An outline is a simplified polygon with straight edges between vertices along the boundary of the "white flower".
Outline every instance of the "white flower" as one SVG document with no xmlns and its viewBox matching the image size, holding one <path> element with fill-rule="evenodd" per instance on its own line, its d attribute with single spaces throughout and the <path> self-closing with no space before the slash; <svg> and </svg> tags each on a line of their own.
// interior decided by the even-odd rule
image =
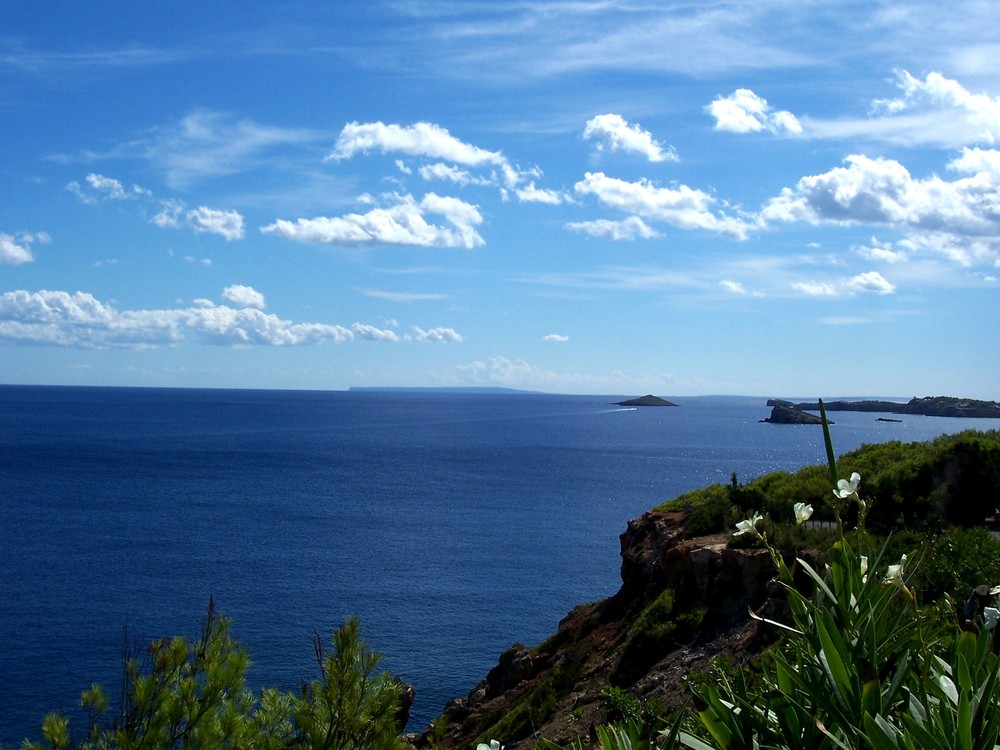
<svg viewBox="0 0 1000 750">
<path fill-rule="evenodd" d="M 810 518 L 814 511 L 813 506 L 800 502 L 794 504 L 793 508 L 797 525 L 800 525 Z"/>
<path fill-rule="evenodd" d="M 865 577 L 868 571 L 869 561 L 867 556 L 860 556 L 860 572 L 863 577 Z"/>
<path fill-rule="evenodd" d="M 846 480 L 842 479 L 838 480 L 838 488 L 833 491 L 834 495 L 840 499 L 844 499 L 856 493 L 861 479 L 860 475 L 855 471 L 851 476 L 850 480 Z"/>
<path fill-rule="evenodd" d="M 886 574 L 884 579 L 884 583 L 897 584 L 902 584 L 903 582 L 902 577 L 907 559 L 907 555 L 903 554 L 898 564 L 888 566 Z"/>
<path fill-rule="evenodd" d="M 1000 618 L 1000 609 L 993 607 L 986 607 L 984 610 L 984 628 L 988 630 L 995 628 Z"/>
<path fill-rule="evenodd" d="M 490 740 L 489 744 L 483 743 L 479 743 L 477 746 L 477 750 L 503 750 L 504 746 L 500 744 L 498 740 Z"/>
<path fill-rule="evenodd" d="M 764 518 L 760 513 L 755 512 L 753 516 L 749 519 L 741 521 L 736 524 L 737 531 L 734 532 L 734 536 L 739 536 L 746 533 L 751 533 L 759 537 L 759 533 L 756 528 L 758 522 Z"/>
</svg>

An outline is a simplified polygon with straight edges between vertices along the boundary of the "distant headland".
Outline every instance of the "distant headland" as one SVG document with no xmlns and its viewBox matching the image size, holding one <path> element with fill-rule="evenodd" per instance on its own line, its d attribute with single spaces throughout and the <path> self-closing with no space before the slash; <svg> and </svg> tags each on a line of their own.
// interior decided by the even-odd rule
<svg viewBox="0 0 1000 750">
<path fill-rule="evenodd" d="M 1000 418 L 1000 403 L 993 401 L 987 401 L 963 398 L 938 396 L 919 398 L 915 397 L 905 403 L 879 400 L 839 401 L 823 402 L 827 412 L 840 411 L 873 412 L 909 415 L 978 418 Z M 782 407 L 804 412 L 819 412 L 819 402 L 793 403 L 785 400 L 771 399 L 766 404 L 772 407 Z"/>
</svg>

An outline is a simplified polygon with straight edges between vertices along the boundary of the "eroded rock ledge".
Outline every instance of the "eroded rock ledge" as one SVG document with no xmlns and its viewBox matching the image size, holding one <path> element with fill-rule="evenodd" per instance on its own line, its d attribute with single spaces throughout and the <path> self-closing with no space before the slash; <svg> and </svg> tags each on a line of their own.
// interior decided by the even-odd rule
<svg viewBox="0 0 1000 750">
<path fill-rule="evenodd" d="M 773 635 L 748 617 L 750 608 L 778 618 L 783 597 L 771 598 L 773 568 L 767 551 L 756 549 L 735 549 L 727 546 L 729 534 L 687 539 L 681 514 L 651 511 L 630 522 L 620 537 L 622 562 L 620 591 L 608 599 L 576 607 L 560 623 L 556 633 L 535 649 L 516 645 L 501 655 L 495 668 L 465 697 L 450 701 L 439 721 L 448 724 L 437 740 L 445 748 L 467 748 L 481 741 L 497 738 L 511 750 L 526 750 L 541 736 L 563 744 L 588 733 L 591 726 L 608 720 L 601 692 L 611 684 L 640 700 L 657 699 L 669 710 L 689 700 L 683 683 L 685 675 L 706 667 L 713 656 L 724 653 L 737 663 L 758 652 Z M 429 746 L 433 728 L 408 738 L 416 748 Z"/>
</svg>

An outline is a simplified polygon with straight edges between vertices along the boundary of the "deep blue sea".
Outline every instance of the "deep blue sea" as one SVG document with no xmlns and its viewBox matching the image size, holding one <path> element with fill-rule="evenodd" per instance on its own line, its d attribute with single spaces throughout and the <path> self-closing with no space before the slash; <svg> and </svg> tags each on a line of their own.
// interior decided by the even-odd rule
<svg viewBox="0 0 1000 750">
<path fill-rule="evenodd" d="M 624 410 L 612 403 L 625 397 L 419 392 L 305 392 L 0 386 L 0 746 L 38 737 L 41 718 L 50 709 L 72 713 L 80 692 L 96 680 L 117 695 L 124 625 L 133 641 L 197 633 L 210 597 L 233 622 L 233 634 L 252 654 L 249 688 L 271 685 L 293 690 L 316 674 L 310 634 L 327 633 L 352 614 L 361 618 L 366 643 L 384 654 L 383 666 L 416 686 L 410 730 L 424 728 L 450 698 L 464 696 L 513 642 L 536 644 L 550 634 L 573 605 L 614 594 L 619 584 L 618 536 L 629 520 L 667 498 L 738 474 L 741 480 L 824 461 L 820 428 L 759 424 L 770 412 L 763 398 L 674 398 L 680 407 Z M 907 417 L 903 423 L 876 423 L 876 414 L 836 413 L 833 438 L 839 453 L 868 442 L 921 440 L 969 428 L 999 429 L 1000 421 Z"/>
</svg>

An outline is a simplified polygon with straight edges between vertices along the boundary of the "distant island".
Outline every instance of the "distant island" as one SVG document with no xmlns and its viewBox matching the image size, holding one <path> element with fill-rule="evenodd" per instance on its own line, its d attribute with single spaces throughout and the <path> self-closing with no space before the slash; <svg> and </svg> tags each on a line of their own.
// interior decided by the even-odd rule
<svg viewBox="0 0 1000 750">
<path fill-rule="evenodd" d="M 1000 418 L 1000 405 L 995 401 L 987 401 L 963 398 L 937 396 L 935 397 L 913 398 L 907 403 L 880 400 L 840 401 L 824 402 L 826 411 L 848 411 L 886 413 L 909 415 L 978 418 Z M 779 406 L 805 412 L 815 412 L 820 410 L 818 402 L 793 403 L 785 400 L 772 399 L 767 402 L 768 406 L 775 407 Z"/>
<path fill-rule="evenodd" d="M 770 416 L 759 421 L 763 423 L 782 424 L 822 424 L 822 420 L 820 417 L 798 408 L 787 402 L 772 403 L 770 400 L 767 404 L 772 406 L 772 412 Z"/>
<path fill-rule="evenodd" d="M 679 405 L 674 403 L 653 395 L 649 394 L 638 398 L 631 399 L 624 401 L 616 402 L 616 405 L 625 406 L 643 406 L 666 407 L 674 407 Z"/>
</svg>

